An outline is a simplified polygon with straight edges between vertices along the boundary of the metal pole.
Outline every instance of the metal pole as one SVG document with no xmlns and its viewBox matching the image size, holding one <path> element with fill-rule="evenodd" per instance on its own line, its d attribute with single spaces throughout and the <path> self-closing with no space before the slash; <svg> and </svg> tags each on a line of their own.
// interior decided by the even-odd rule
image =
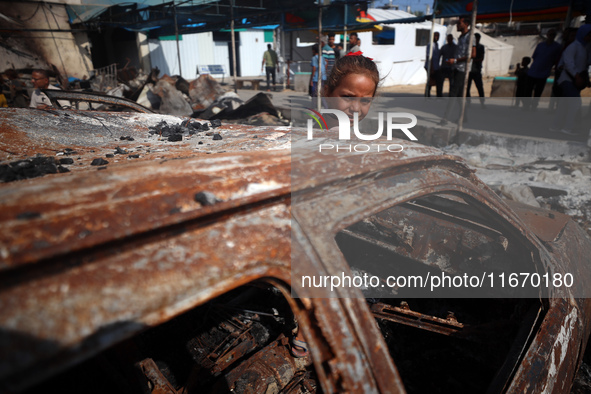
<svg viewBox="0 0 591 394">
<path fill-rule="evenodd" d="M 427 56 L 427 80 L 425 90 L 425 98 L 426 96 L 427 98 L 430 87 L 430 78 L 432 67 L 433 46 L 434 46 L 433 40 L 434 32 L 435 18 L 432 18 L 432 24 L 430 33 L 429 44 L 429 52 Z"/>
<path fill-rule="evenodd" d="M 472 55 L 472 47 L 474 40 L 474 34 L 477 11 L 478 0 L 474 0 L 473 7 L 469 37 L 468 48 L 468 57 L 466 61 L 466 71 L 464 81 L 464 87 L 462 95 L 462 100 L 460 117 L 458 123 L 458 132 L 462 131 L 463 127 L 463 123 L 465 111 L 466 101 L 466 97 L 468 86 L 468 80 L 472 62 L 471 53 Z"/>
<path fill-rule="evenodd" d="M 320 5 L 318 15 L 318 70 L 318 74 L 317 93 L 316 91 L 317 97 L 317 110 L 320 111 L 321 107 L 321 102 L 322 80 L 322 72 L 321 74 L 323 60 L 322 53 L 322 44 L 321 40 L 322 28 L 322 8 Z"/>
<path fill-rule="evenodd" d="M 345 7 L 344 14 L 344 37 L 343 48 L 344 54 L 340 55 L 343 56 L 347 53 L 347 25 L 348 11 L 348 7 L 346 2 L 344 6 Z"/>
<path fill-rule="evenodd" d="M 182 78 L 181 56 L 180 53 L 179 37 L 177 19 L 176 6 L 174 2 L 173 3 L 173 12 L 174 16 L 175 32 L 177 51 L 178 60 L 179 66 L 179 74 Z"/>
<path fill-rule="evenodd" d="M 231 33 L 232 47 L 233 69 L 233 74 L 234 90 L 236 94 L 237 92 L 237 79 L 236 50 L 235 40 L 234 23 L 234 16 L 233 12 L 234 0 L 230 0 L 231 6 Z"/>
<path fill-rule="evenodd" d="M 574 0 L 571 0 L 568 8 L 567 13 L 563 26 L 563 30 L 569 27 L 572 20 L 572 12 Z M 588 20 L 587 23 L 589 23 Z"/>
</svg>

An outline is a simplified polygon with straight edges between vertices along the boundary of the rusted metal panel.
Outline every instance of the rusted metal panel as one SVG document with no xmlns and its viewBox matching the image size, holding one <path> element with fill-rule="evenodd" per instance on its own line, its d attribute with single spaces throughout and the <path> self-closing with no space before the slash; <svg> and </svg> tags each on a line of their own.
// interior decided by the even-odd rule
<svg viewBox="0 0 591 394">
<path fill-rule="evenodd" d="M 545 318 L 525 356 L 507 392 L 512 393 L 568 393 L 574 376 L 578 367 L 577 363 L 579 359 L 581 342 L 583 334 L 581 318 L 579 310 L 573 305 L 572 300 L 564 299 L 554 299 Z"/>
<path fill-rule="evenodd" d="M 508 200 L 507 203 L 511 208 L 527 225 L 542 241 L 549 242 L 554 241 L 560 234 L 568 222 L 572 220 L 569 216 L 558 212 L 552 212 Z"/>
<path fill-rule="evenodd" d="M 150 387 L 150 394 L 177 394 L 177 392 L 174 388 L 166 378 L 161 372 L 155 362 L 151 359 L 145 359 L 138 363 L 138 366 L 146 378 L 149 383 Z"/>
<path fill-rule="evenodd" d="M 0 234 L 1 269 L 12 268 L 60 254 L 68 253 L 137 234 L 188 221 L 266 199 L 289 194 L 289 157 L 282 150 L 265 155 L 264 159 L 255 153 L 250 153 L 239 156 L 227 155 L 211 158 L 207 162 L 190 159 L 132 164 L 107 170 L 73 174 L 67 177 L 51 177 L 3 185 L 0 216 L 3 230 Z M 220 201 L 214 205 L 204 206 L 194 198 L 200 192 L 210 192 Z"/>
<path fill-rule="evenodd" d="M 37 270 L 18 271 L 3 278 L 0 294 L 0 324 L 4 330 L 0 352 L 0 379 L 13 382 L 16 388 L 25 382 L 29 384 L 134 334 L 148 326 L 157 325 L 184 311 L 192 308 L 222 292 L 261 277 L 289 278 L 290 254 L 290 216 L 285 201 L 268 206 L 249 207 L 250 213 L 234 214 L 224 220 L 211 223 L 188 223 L 150 234 L 142 238 L 115 241 L 106 248 L 97 248 L 47 261 Z"/>
<path fill-rule="evenodd" d="M 395 322 L 446 335 L 453 335 L 459 333 L 464 328 L 463 324 L 458 322 L 456 318 L 451 314 L 445 319 L 438 318 L 434 316 L 425 315 L 421 313 L 410 310 L 407 305 L 404 307 L 397 307 L 381 303 L 377 303 L 371 306 L 372 311 L 377 318 L 383 319 Z"/>
</svg>

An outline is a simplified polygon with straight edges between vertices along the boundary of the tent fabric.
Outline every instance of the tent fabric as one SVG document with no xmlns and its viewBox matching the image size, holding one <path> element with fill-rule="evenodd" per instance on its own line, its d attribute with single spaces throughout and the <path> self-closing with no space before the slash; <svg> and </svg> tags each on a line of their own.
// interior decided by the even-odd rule
<svg viewBox="0 0 591 394">
<path fill-rule="evenodd" d="M 533 18 L 537 20 L 546 19 L 561 19 L 565 16 L 572 1 L 573 11 L 576 13 L 588 13 L 591 11 L 589 1 L 583 0 L 479 0 L 477 9 L 478 17 L 478 21 L 507 20 L 527 20 Z M 437 0 L 435 7 L 435 14 L 437 18 L 453 17 L 470 14 L 472 13 L 474 0 Z"/>
<path fill-rule="evenodd" d="M 373 41 L 374 37 L 371 32 L 358 33 L 361 40 L 361 49 L 364 55 L 373 58 L 377 65 L 382 79 L 381 86 L 406 85 L 422 84 L 426 82 L 426 73 L 424 66 L 426 55 L 426 45 L 416 46 L 417 30 L 425 30 L 430 32 L 432 22 L 398 23 L 391 23 L 391 21 L 409 20 L 414 15 L 398 10 L 369 9 L 368 13 L 380 23 L 389 28 L 376 35 L 391 34 L 394 39 L 394 45 L 374 45 Z M 446 27 L 435 23 L 435 30 L 441 34 L 439 42 L 440 48 L 445 42 Z"/>
<path fill-rule="evenodd" d="M 125 2 L 110 0 L 105 5 L 99 0 L 91 5 L 84 0 L 81 5 L 66 5 L 71 24 L 91 22 L 101 27 L 118 27 L 133 31 L 152 31 L 154 36 L 175 34 L 174 23 L 176 17 L 179 33 L 184 34 L 225 29 L 230 28 L 230 0 L 205 0 L 198 3 L 172 1 L 154 5 L 154 1 L 142 2 L 133 1 Z M 318 28 L 318 3 L 313 0 L 242 0 L 235 3 L 234 10 L 235 28 L 249 28 L 282 24 L 284 31 L 313 30 Z M 346 25 L 348 32 L 375 30 L 375 23 L 363 9 L 363 1 L 355 2 L 349 1 L 333 1 L 323 9 L 322 27 L 324 32 L 342 33 Z M 389 23 L 414 23 L 424 21 L 431 16 L 417 17 L 413 15 L 396 11 L 392 13 Z M 347 11 L 347 19 L 345 22 L 345 7 Z"/>
</svg>

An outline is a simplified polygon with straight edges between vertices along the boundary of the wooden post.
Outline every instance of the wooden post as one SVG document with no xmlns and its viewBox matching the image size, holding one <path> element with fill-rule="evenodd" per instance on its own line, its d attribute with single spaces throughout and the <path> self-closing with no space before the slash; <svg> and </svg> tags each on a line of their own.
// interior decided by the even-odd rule
<svg viewBox="0 0 591 394">
<path fill-rule="evenodd" d="M 472 60 L 471 56 L 474 39 L 474 33 L 476 21 L 478 0 L 474 0 L 472 13 L 471 24 L 468 46 L 468 57 L 466 61 L 466 72 L 464 82 L 464 87 L 462 95 L 462 99 L 460 117 L 458 123 L 458 132 L 462 131 L 466 104 L 466 96 L 468 87 L 468 83 L 469 73 L 471 68 Z"/>
<path fill-rule="evenodd" d="M 343 48 L 344 54 L 341 56 L 344 56 L 347 52 L 347 24 L 348 10 L 347 3 L 345 3 L 344 8 L 345 6 L 344 15 L 344 37 Z"/>
<path fill-rule="evenodd" d="M 317 110 L 320 111 L 321 107 L 321 102 L 322 80 L 322 72 L 321 74 L 323 60 L 322 55 L 322 41 L 321 43 L 322 37 L 322 7 L 320 4 L 318 15 L 318 69 L 317 74 L 318 72 L 317 93 L 316 91 L 317 97 Z"/>
<path fill-rule="evenodd" d="M 174 2 L 173 3 L 173 10 L 175 29 L 175 33 L 177 50 L 177 54 L 179 66 L 179 74 L 182 78 L 182 71 L 181 60 L 180 49 L 179 40 L 178 27 L 176 10 L 176 6 Z"/>
<path fill-rule="evenodd" d="M 425 98 L 426 96 L 427 98 L 430 87 L 430 77 L 432 69 L 433 44 L 434 29 L 435 19 L 433 14 L 431 29 L 429 39 L 429 52 L 427 56 L 427 80 L 425 90 Z"/>
<path fill-rule="evenodd" d="M 231 6 L 231 34 L 233 65 L 233 74 L 234 90 L 236 94 L 237 92 L 237 78 L 236 73 L 237 75 L 236 54 L 235 34 L 234 27 L 234 17 L 233 12 L 234 0 L 230 0 Z"/>
</svg>

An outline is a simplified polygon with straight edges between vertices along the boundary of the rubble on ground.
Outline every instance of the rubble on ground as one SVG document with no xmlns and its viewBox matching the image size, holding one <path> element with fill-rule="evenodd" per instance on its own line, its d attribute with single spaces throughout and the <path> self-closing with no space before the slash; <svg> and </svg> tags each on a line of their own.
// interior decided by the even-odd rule
<svg viewBox="0 0 591 394">
<path fill-rule="evenodd" d="M 201 111 L 206 109 L 216 101 L 226 94 L 226 92 L 223 88 L 214 78 L 207 74 L 200 75 L 200 76 L 189 84 L 189 92 L 188 94 L 193 103 L 193 109 L 197 111 Z"/>
<path fill-rule="evenodd" d="M 585 162 L 582 156 L 567 157 L 559 154 L 554 157 L 541 157 L 525 154 L 514 155 L 505 149 L 487 145 L 473 146 L 461 145 L 463 146 L 452 145 L 442 149 L 448 153 L 463 157 L 476 171 L 477 176 L 504 198 L 564 213 L 572 217 L 591 235 L 591 163 Z"/>
</svg>

